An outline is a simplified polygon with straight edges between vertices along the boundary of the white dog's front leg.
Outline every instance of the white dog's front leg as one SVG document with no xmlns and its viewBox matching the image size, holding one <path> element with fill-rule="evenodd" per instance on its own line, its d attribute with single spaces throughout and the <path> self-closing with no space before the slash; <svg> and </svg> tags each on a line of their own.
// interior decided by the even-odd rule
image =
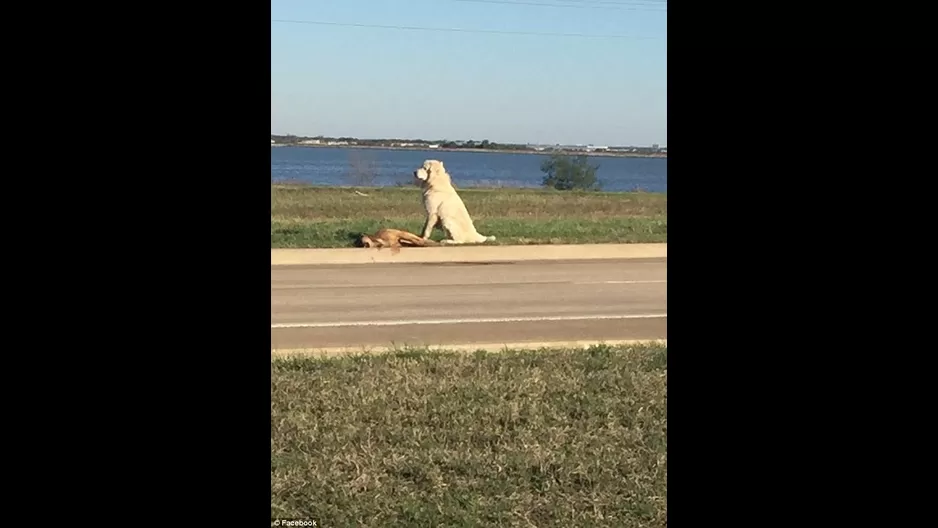
<svg viewBox="0 0 938 528">
<path fill-rule="evenodd" d="M 422 238 L 429 239 L 433 229 L 436 225 L 439 220 L 439 215 L 435 213 L 430 213 L 432 214 L 428 214 L 425 225 L 423 229 Z"/>
</svg>

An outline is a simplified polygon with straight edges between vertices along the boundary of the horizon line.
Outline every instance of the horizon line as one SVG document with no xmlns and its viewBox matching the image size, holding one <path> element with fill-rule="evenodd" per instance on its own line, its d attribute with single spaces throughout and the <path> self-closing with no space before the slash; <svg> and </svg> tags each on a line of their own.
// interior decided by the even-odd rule
<svg viewBox="0 0 938 528">
<path fill-rule="evenodd" d="M 377 137 L 333 136 L 319 134 L 314 136 L 302 135 L 288 133 L 284 134 L 279 134 L 271 132 L 270 136 L 287 137 L 294 137 L 300 139 L 336 139 L 345 138 L 358 141 L 407 141 L 433 143 L 461 142 L 463 143 L 471 141 L 474 143 L 480 143 L 484 141 L 498 145 L 552 146 L 605 146 L 628 147 L 642 147 L 638 144 L 619 144 L 607 143 L 603 144 L 591 143 L 558 143 L 518 142 L 496 141 L 485 138 L 481 140 L 471 139 L 423 139 L 396 137 Z M 646 146 L 650 148 L 657 144 L 659 148 L 665 148 L 666 144 L 655 143 L 651 143 Z"/>
</svg>

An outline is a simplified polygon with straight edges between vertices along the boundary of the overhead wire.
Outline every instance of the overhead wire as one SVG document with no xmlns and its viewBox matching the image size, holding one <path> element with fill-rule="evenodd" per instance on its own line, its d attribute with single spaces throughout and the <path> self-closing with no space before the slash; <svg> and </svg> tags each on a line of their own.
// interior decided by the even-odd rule
<svg viewBox="0 0 938 528">
<path fill-rule="evenodd" d="M 492 34 L 536 36 L 547 37 L 592 38 L 652 40 L 663 37 L 616 34 L 598 34 L 520 31 L 479 29 L 429 27 L 415 26 L 368 24 L 312 20 L 280 19 L 271 19 L 271 23 L 305 24 L 314 25 L 348 27 L 418 31 L 469 33 Z"/>
</svg>

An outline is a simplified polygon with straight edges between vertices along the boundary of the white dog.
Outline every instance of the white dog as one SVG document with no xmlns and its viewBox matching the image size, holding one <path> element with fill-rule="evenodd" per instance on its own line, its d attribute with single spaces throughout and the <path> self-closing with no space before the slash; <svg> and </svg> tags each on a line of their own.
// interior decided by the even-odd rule
<svg viewBox="0 0 938 528">
<path fill-rule="evenodd" d="M 479 243 L 495 240 L 495 236 L 486 236 L 477 232 L 472 220 L 463 202 L 453 186 L 449 175 L 446 171 L 442 162 L 437 160 L 426 160 L 421 167 L 414 171 L 414 176 L 419 182 L 423 191 L 423 202 L 427 215 L 422 237 L 427 240 L 438 223 L 449 238 L 440 242 L 444 244 L 456 244 Z"/>
</svg>

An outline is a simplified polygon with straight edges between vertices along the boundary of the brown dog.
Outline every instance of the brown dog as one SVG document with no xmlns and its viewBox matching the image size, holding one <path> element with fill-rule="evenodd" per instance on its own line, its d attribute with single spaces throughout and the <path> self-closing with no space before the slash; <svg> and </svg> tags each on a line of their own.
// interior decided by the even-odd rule
<svg viewBox="0 0 938 528">
<path fill-rule="evenodd" d="M 371 235 L 363 234 L 360 239 L 362 246 L 366 248 L 370 248 L 374 247 L 379 250 L 385 247 L 390 247 L 393 254 L 397 254 L 403 245 L 420 247 L 435 246 L 440 245 L 433 240 L 425 239 L 415 234 L 402 230 L 387 228 L 383 228 Z"/>
</svg>

